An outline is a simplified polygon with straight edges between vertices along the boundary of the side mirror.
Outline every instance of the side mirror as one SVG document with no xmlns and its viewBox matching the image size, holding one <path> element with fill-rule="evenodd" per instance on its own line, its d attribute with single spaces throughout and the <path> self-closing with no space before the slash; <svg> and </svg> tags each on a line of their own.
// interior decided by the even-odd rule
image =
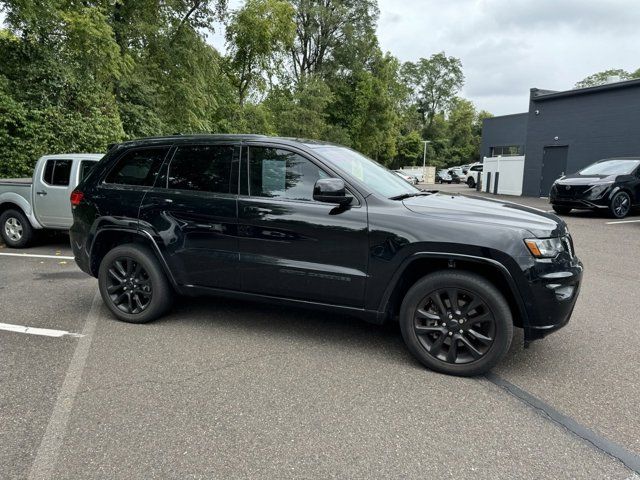
<svg viewBox="0 0 640 480">
<path fill-rule="evenodd" d="M 313 199 L 320 202 L 331 203 L 343 205 L 347 205 L 351 203 L 353 197 L 347 196 L 344 181 L 338 178 L 324 178 L 316 181 L 313 192 Z"/>
</svg>

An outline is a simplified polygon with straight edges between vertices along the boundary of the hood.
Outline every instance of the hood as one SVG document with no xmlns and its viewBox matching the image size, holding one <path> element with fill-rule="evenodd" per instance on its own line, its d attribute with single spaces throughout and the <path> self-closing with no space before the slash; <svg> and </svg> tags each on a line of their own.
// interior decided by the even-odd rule
<svg viewBox="0 0 640 480">
<path fill-rule="evenodd" d="M 543 238 L 560 236 L 566 233 L 566 223 L 555 215 L 541 210 L 509 202 L 473 196 L 459 195 L 449 195 L 437 193 L 427 196 L 411 197 L 403 200 L 404 205 L 413 212 L 441 219 L 455 221 L 464 221 L 481 225 L 491 225 L 514 228 L 529 231 L 534 237 Z"/>
<path fill-rule="evenodd" d="M 600 183 L 615 182 L 618 176 L 619 175 L 582 175 L 578 173 L 567 175 L 557 180 L 555 183 L 561 185 L 590 185 Z"/>
</svg>

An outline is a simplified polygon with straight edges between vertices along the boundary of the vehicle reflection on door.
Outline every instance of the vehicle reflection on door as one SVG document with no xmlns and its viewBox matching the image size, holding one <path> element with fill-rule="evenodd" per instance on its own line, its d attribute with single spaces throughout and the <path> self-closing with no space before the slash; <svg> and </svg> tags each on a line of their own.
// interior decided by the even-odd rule
<svg viewBox="0 0 640 480">
<path fill-rule="evenodd" d="M 238 228 L 242 290 L 250 292 L 260 292 L 278 296 L 361 307 L 363 303 L 367 261 L 367 227 L 366 210 L 360 207 L 344 209 L 336 215 L 334 205 L 309 202 L 291 202 L 284 200 L 257 198 L 240 198 L 239 203 L 239 224 Z"/>
</svg>

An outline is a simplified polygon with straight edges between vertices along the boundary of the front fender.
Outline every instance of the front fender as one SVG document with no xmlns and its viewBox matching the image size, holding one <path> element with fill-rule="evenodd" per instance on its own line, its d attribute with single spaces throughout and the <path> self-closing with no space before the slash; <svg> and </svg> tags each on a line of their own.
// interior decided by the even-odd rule
<svg viewBox="0 0 640 480">
<path fill-rule="evenodd" d="M 405 274 L 413 263 L 426 259 L 436 260 L 442 262 L 446 262 L 449 268 L 456 268 L 456 262 L 464 262 L 487 266 L 499 273 L 507 286 L 511 297 L 515 302 L 526 336 L 529 329 L 530 323 L 528 312 L 522 298 L 521 290 L 516 279 L 507 265 L 510 261 L 505 258 L 498 259 L 487 256 L 480 256 L 467 253 L 440 251 L 418 251 L 404 259 L 393 275 L 383 295 L 378 311 L 378 323 L 383 323 L 388 317 L 390 310 L 390 303 L 397 288 Z M 512 260 L 511 268 L 517 268 L 517 262 Z"/>
</svg>

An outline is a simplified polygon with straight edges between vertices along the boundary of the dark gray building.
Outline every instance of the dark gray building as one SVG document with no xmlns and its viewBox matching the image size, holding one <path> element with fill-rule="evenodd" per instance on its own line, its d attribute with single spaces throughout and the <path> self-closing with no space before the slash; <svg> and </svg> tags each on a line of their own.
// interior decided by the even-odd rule
<svg viewBox="0 0 640 480">
<path fill-rule="evenodd" d="M 558 92 L 531 88 L 529 109 L 527 113 L 490 118 L 483 123 L 482 156 L 488 156 L 525 154 L 523 185 L 523 195 L 534 196 L 546 196 L 553 181 L 564 173 L 574 172 L 602 158 L 618 156 L 640 156 L 640 80 L 631 80 L 594 87 Z"/>
</svg>

